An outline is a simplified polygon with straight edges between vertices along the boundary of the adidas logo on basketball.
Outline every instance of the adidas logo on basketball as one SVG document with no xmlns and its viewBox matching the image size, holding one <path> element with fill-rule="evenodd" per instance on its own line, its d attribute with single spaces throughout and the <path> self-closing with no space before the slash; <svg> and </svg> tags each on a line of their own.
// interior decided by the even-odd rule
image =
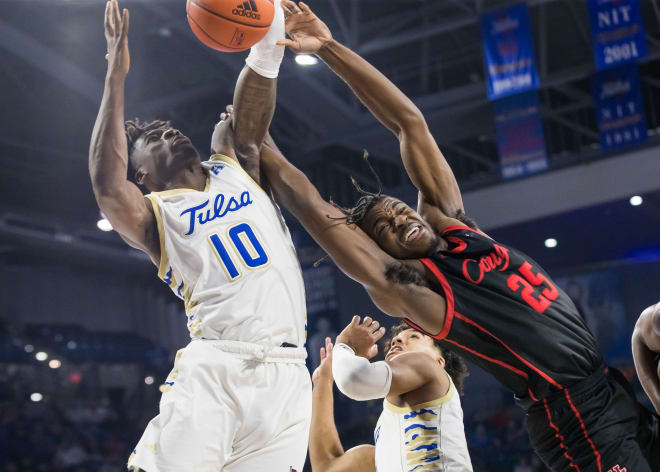
<svg viewBox="0 0 660 472">
<path fill-rule="evenodd" d="M 261 15 L 258 12 L 257 7 L 254 0 L 249 0 L 237 5 L 237 7 L 232 10 L 232 14 L 245 17 L 254 19 L 259 20 Z"/>
</svg>

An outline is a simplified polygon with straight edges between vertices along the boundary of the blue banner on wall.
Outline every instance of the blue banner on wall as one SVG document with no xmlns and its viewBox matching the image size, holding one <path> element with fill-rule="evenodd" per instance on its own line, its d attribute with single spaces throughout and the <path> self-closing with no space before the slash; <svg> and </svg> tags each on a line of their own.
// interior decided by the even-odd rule
<svg viewBox="0 0 660 472">
<path fill-rule="evenodd" d="M 535 64 L 533 43 L 531 34 L 528 8 L 525 3 L 497 11 L 482 16 L 481 20 L 486 62 L 486 72 L 489 98 L 493 99 L 538 88 L 539 80 Z"/>
<path fill-rule="evenodd" d="M 631 62 L 635 62 L 647 55 L 647 45 L 642 20 L 640 4 L 639 0 L 588 0 L 591 29 L 594 45 L 596 67 L 600 70 Z"/>
<path fill-rule="evenodd" d="M 502 178 L 514 178 L 542 171 L 548 168 L 548 164 L 541 118 L 540 117 L 537 93 L 533 91 L 498 100 L 495 104 L 495 113 Z"/>
<path fill-rule="evenodd" d="M 619 148 L 643 141 L 647 138 L 647 130 L 639 78 L 638 66 L 634 64 L 600 72 L 594 75 L 592 84 L 596 107 L 602 147 L 609 149 Z"/>
</svg>

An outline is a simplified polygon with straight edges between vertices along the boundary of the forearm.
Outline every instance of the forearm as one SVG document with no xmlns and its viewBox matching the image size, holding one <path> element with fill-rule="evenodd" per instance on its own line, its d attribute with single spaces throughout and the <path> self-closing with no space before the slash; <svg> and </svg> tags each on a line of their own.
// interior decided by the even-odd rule
<svg viewBox="0 0 660 472">
<path fill-rule="evenodd" d="M 315 383 L 313 393 L 312 419 L 311 419 L 309 447 L 310 460 L 313 471 L 327 470 L 330 463 L 335 459 L 344 454 L 344 452 L 335 423 L 334 416 L 333 383 L 321 380 Z"/>
<path fill-rule="evenodd" d="M 413 120 L 423 120 L 423 116 L 415 104 L 387 78 L 367 61 L 348 48 L 333 40 L 325 46 L 318 52 L 318 56 L 339 76 L 346 82 L 360 100 L 380 122 L 398 136 L 407 123 Z"/>
<path fill-rule="evenodd" d="M 633 358 L 638 377 L 641 384 L 657 412 L 660 414 L 660 369 L 659 354 L 649 349 L 644 342 L 643 338 L 639 333 L 635 332 L 632 341 Z"/>
<path fill-rule="evenodd" d="M 356 355 L 349 346 L 339 343 L 334 347 L 333 375 L 340 391 L 351 399 L 362 401 L 383 398 L 388 394 L 392 381 L 392 370 L 386 362 L 380 361 L 372 363 L 367 359 Z"/>
<path fill-rule="evenodd" d="M 126 181 L 128 158 L 127 144 L 124 127 L 124 79 L 115 77 L 109 74 L 105 81 L 105 86 L 102 100 L 92 134 L 89 153 L 89 171 L 94 192 L 98 200 L 103 195 L 111 194 L 119 190 L 121 183 Z"/>
<path fill-rule="evenodd" d="M 275 108 L 276 88 L 276 79 L 263 77 L 246 65 L 240 73 L 235 89 L 233 101 L 234 107 L 233 125 L 236 156 L 244 169 L 256 182 L 260 182 L 259 171 L 259 149 L 272 119 Z"/>
</svg>

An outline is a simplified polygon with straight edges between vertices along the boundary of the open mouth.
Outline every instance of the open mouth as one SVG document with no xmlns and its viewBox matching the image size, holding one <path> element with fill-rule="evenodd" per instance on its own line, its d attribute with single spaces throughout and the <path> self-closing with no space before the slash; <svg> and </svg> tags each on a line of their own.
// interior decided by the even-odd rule
<svg viewBox="0 0 660 472">
<path fill-rule="evenodd" d="M 421 227 L 419 224 L 415 224 L 410 226 L 404 234 L 404 242 L 406 243 L 410 242 L 414 240 L 420 235 L 421 231 Z"/>
<path fill-rule="evenodd" d="M 392 354 L 396 352 L 403 352 L 403 349 L 399 346 L 395 346 L 393 347 L 392 347 L 388 353 L 388 354 Z"/>
</svg>

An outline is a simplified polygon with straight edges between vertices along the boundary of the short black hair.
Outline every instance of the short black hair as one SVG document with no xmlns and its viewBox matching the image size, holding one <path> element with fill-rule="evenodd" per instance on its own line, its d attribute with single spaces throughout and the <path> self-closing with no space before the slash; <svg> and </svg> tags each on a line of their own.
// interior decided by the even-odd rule
<svg viewBox="0 0 660 472">
<path fill-rule="evenodd" d="M 142 122 L 137 118 L 134 120 L 125 121 L 125 133 L 127 142 L 128 162 L 128 172 L 127 176 L 128 180 L 138 185 L 143 192 L 146 190 L 135 181 L 135 175 L 137 170 L 133 164 L 131 157 L 134 151 L 136 142 L 146 133 L 155 130 L 159 130 L 163 132 L 172 127 L 170 121 L 155 120 L 150 122 Z"/>
<path fill-rule="evenodd" d="M 434 345 L 441 353 L 445 361 L 445 369 L 451 378 L 456 388 L 460 395 L 464 395 L 464 379 L 469 375 L 469 371 L 467 365 L 462 357 L 442 346 L 438 340 L 434 338 Z M 400 322 L 390 329 L 389 337 L 385 340 L 383 352 L 384 354 L 388 352 L 391 346 L 392 340 L 400 333 L 408 329 L 418 330 L 404 322 Z"/>
</svg>

